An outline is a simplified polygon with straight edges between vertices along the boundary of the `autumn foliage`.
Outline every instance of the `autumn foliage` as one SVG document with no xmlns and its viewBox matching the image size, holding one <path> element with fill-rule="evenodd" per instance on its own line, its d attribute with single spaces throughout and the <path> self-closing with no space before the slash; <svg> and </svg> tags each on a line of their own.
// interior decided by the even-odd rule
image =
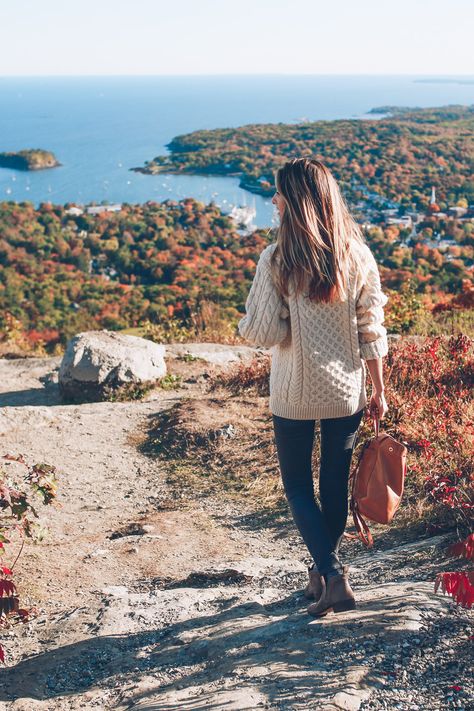
<svg viewBox="0 0 474 711">
<path fill-rule="evenodd" d="M 381 107 L 381 112 L 391 114 L 376 121 L 365 119 L 343 119 L 297 123 L 249 124 L 241 127 L 200 130 L 177 136 L 167 146 L 169 153 L 149 160 L 141 172 L 218 173 L 225 175 L 241 175 L 241 186 L 253 192 L 270 195 L 274 189 L 274 172 L 290 158 L 301 156 L 321 160 L 332 170 L 350 198 L 354 201 L 361 196 L 360 189 L 369 190 L 406 205 L 428 208 L 431 186 L 435 185 L 439 197 L 443 200 L 465 198 L 472 202 L 472 168 L 469 158 L 472 154 L 474 115 L 472 106 L 453 106 L 413 109 L 393 107 Z"/>
<path fill-rule="evenodd" d="M 445 593 L 453 597 L 456 603 L 467 608 L 471 608 L 474 603 L 474 569 L 467 571 L 443 572 L 438 574 L 435 581 L 435 593 L 439 588 Z M 464 557 L 471 561 L 474 560 L 474 533 L 471 533 L 466 539 L 450 546 L 448 550 L 453 556 Z"/>
<path fill-rule="evenodd" d="M 190 198 L 179 201 L 149 202 L 143 205 L 123 205 L 121 212 L 96 215 L 68 213 L 70 207 L 45 203 L 36 208 L 30 203 L 0 202 L 0 353 L 19 352 L 38 355 L 53 352 L 79 331 L 106 328 L 112 330 L 147 327 L 159 339 L 194 340 L 201 337 L 231 344 L 236 323 L 244 311 L 245 302 L 260 253 L 275 237 L 271 230 L 257 230 L 249 235 L 240 235 L 231 219 L 214 204 L 206 205 Z M 474 254 L 474 224 L 448 219 L 436 229 L 456 241 L 456 259 L 447 260 L 439 250 L 420 243 L 402 249 L 397 241 L 402 235 L 394 226 L 367 228 L 366 237 L 378 261 L 383 285 L 390 297 L 386 320 L 391 332 L 405 333 L 418 326 L 420 312 L 428 313 L 437 302 L 467 313 L 471 299 L 472 273 L 469 268 Z M 412 282 L 412 292 L 405 293 L 405 283 Z"/>
</svg>

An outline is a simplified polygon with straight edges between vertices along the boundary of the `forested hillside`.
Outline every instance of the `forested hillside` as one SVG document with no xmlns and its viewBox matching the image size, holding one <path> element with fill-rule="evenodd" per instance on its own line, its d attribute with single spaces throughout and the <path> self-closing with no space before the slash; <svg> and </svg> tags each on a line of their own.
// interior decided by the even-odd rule
<svg viewBox="0 0 474 711">
<path fill-rule="evenodd" d="M 204 301 L 214 303 L 224 321 L 233 324 L 242 313 L 259 254 L 275 236 L 270 230 L 257 230 L 246 237 L 237 231 L 233 222 L 213 204 L 205 205 L 192 199 L 140 205 L 123 205 L 121 211 L 92 214 L 65 206 L 43 204 L 37 209 L 30 203 L 0 202 L 0 331 L 5 330 L 5 319 L 8 314 L 17 319 L 33 339 L 40 338 L 46 342 L 61 342 L 78 331 L 93 328 L 119 329 L 138 326 L 145 321 L 157 323 L 171 317 L 188 326 Z M 395 293 L 411 279 L 415 290 L 430 304 L 448 300 L 461 293 L 466 284 L 472 284 L 473 224 L 446 220 L 444 228 L 457 243 L 448 249 L 451 259 L 420 241 L 412 247 L 400 244 L 400 230 L 395 226 L 374 226 L 365 233 L 379 263 L 383 286 Z M 426 230 L 431 231 L 427 217 Z"/>
<path fill-rule="evenodd" d="M 453 203 L 462 198 L 474 203 L 474 106 L 447 106 L 438 108 L 414 109 L 391 107 L 383 107 L 391 116 L 377 120 L 340 120 L 307 122 L 295 124 L 251 124 L 239 127 L 197 131 L 175 137 L 168 146 L 170 155 L 156 157 L 139 170 L 146 173 L 169 172 L 205 174 L 210 173 L 241 176 L 241 186 L 255 193 L 271 195 L 274 189 L 274 172 L 290 157 L 314 157 L 324 162 L 342 182 L 347 196 L 354 200 L 362 198 L 366 189 L 400 203 L 405 207 L 427 207 L 431 186 L 435 186 L 440 200 Z"/>
</svg>

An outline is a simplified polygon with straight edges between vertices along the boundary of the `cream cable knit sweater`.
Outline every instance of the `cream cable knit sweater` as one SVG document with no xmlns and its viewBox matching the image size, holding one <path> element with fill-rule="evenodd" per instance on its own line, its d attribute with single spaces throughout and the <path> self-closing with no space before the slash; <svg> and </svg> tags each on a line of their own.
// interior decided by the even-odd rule
<svg viewBox="0 0 474 711">
<path fill-rule="evenodd" d="M 270 257 L 277 244 L 270 244 L 261 253 L 252 285 L 246 301 L 246 314 L 238 323 L 239 333 L 252 344 L 271 349 L 270 391 L 269 408 L 272 413 L 285 418 L 300 419 L 335 418 L 353 414 L 366 405 L 366 366 L 364 360 L 382 357 L 388 353 L 387 331 L 384 325 L 384 306 L 389 299 L 381 289 L 380 277 L 376 261 L 369 247 L 353 242 L 362 258 L 363 272 L 355 267 L 350 270 L 349 297 L 343 301 L 330 304 L 312 303 L 304 293 L 295 298 L 290 279 L 289 300 L 286 308 L 271 279 Z"/>
</svg>

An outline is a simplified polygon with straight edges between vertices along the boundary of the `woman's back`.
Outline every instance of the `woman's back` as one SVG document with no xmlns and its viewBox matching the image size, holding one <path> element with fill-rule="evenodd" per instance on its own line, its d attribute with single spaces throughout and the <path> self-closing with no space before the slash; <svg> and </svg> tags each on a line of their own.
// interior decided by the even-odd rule
<svg viewBox="0 0 474 711">
<path fill-rule="evenodd" d="M 272 358 L 270 377 L 270 411 L 281 417 L 300 419 L 317 419 L 350 415 L 361 409 L 367 402 L 365 388 L 366 369 L 364 359 L 382 357 L 389 351 L 384 323 L 383 307 L 388 299 L 381 289 L 378 268 L 370 248 L 354 240 L 352 244 L 353 258 L 350 263 L 346 297 L 329 303 L 310 301 L 307 290 L 296 294 L 290 280 L 288 299 L 284 303 L 273 281 L 270 260 L 277 244 L 272 244 L 265 248 L 260 256 L 255 277 L 246 304 L 246 315 L 238 324 L 240 335 L 256 345 L 271 348 Z"/>
</svg>

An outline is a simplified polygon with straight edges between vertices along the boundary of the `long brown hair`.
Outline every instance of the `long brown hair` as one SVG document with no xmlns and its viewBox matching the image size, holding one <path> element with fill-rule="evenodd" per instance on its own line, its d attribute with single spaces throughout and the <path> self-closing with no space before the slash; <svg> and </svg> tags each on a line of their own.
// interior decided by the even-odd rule
<svg viewBox="0 0 474 711">
<path fill-rule="evenodd" d="M 331 302 L 343 299 L 346 293 L 348 269 L 351 258 L 359 259 L 352 248 L 354 240 L 362 244 L 366 243 L 361 230 L 351 215 L 334 176 L 324 164 L 315 159 L 297 158 L 287 161 L 276 173 L 276 187 L 284 201 L 285 207 L 277 233 L 276 247 L 271 257 L 271 268 L 275 284 L 283 297 L 289 297 L 289 279 L 293 277 L 296 295 L 306 289 L 309 279 L 308 298 L 316 302 Z"/>
</svg>

